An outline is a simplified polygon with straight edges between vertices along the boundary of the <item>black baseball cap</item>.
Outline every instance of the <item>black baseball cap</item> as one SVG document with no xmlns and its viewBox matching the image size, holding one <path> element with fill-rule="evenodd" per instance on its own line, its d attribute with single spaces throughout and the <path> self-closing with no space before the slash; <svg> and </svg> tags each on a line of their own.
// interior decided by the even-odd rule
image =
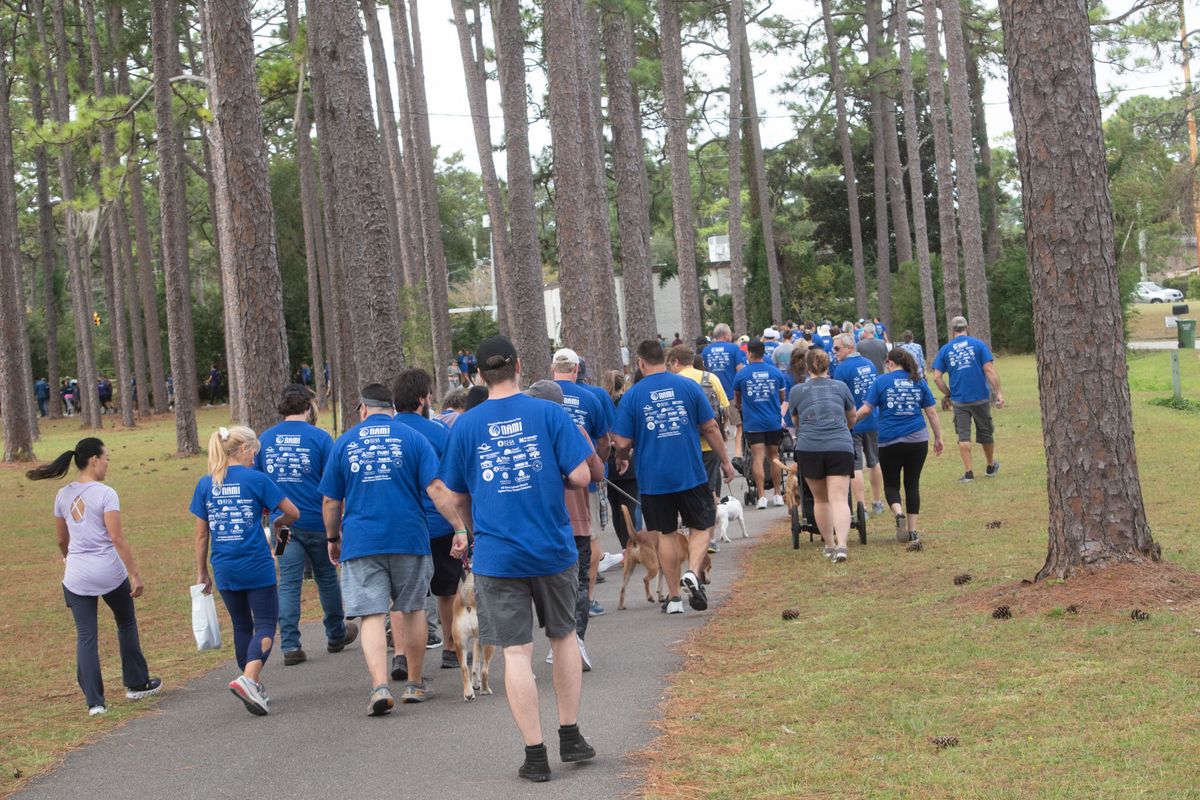
<svg viewBox="0 0 1200 800">
<path fill-rule="evenodd" d="M 489 370 L 498 369 L 515 363 L 518 357 L 517 351 L 511 341 L 505 336 L 498 335 L 487 338 L 480 343 L 476 352 L 477 363 L 482 370 Z"/>
</svg>

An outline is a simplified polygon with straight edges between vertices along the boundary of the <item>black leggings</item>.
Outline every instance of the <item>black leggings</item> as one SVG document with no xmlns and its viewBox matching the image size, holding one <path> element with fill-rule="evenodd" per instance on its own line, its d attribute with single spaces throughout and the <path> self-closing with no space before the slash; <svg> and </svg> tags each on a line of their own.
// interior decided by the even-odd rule
<svg viewBox="0 0 1200 800">
<path fill-rule="evenodd" d="M 920 514 L 920 477 L 928 452 L 928 441 L 923 442 L 897 443 L 879 447 L 879 461 L 882 472 L 886 499 L 889 505 L 901 503 L 901 482 L 903 482 L 905 510 L 907 514 Z"/>
<path fill-rule="evenodd" d="M 624 517 L 621 511 L 621 506 L 627 507 L 636 529 L 640 529 L 641 517 L 641 508 L 628 497 L 639 498 L 638 486 L 636 481 L 623 481 L 614 486 L 608 484 L 607 489 L 613 525 L 623 551 L 627 546 L 630 534 L 626 527 Z"/>
</svg>

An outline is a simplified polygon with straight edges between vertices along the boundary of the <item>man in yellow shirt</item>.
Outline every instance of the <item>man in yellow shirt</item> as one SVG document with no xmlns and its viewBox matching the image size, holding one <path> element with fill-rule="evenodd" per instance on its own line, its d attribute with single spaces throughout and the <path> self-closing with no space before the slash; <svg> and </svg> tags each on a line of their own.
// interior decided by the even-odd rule
<svg viewBox="0 0 1200 800">
<path fill-rule="evenodd" d="M 723 437 L 725 434 L 724 427 L 729 415 L 729 400 L 719 379 L 715 374 L 696 368 L 695 363 L 696 359 L 695 352 L 692 348 L 685 344 L 674 346 L 668 351 L 666 365 L 669 371 L 691 379 L 698 383 L 711 402 L 714 396 L 718 405 L 713 409 Z M 722 477 L 720 459 L 705 440 L 701 437 L 701 451 L 709 488 L 719 503 Z"/>
</svg>

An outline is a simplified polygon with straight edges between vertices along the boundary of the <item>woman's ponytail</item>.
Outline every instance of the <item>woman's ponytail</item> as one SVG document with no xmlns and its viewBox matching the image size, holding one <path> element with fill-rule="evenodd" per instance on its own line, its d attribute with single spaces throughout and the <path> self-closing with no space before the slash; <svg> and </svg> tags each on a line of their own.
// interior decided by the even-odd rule
<svg viewBox="0 0 1200 800">
<path fill-rule="evenodd" d="M 53 461 L 30 470 L 26 472 L 27 479 L 32 480 L 58 479 L 67 473 L 73 460 L 78 470 L 83 470 L 93 457 L 102 455 L 105 446 L 100 439 L 93 437 L 88 437 L 79 441 L 73 450 L 66 451 Z"/>
<path fill-rule="evenodd" d="M 257 445 L 257 436 L 253 430 L 244 426 L 235 426 L 231 428 L 221 427 L 210 436 L 208 447 L 208 471 L 212 477 L 214 487 L 223 485 L 232 455 L 248 445 L 252 446 Z"/>
</svg>

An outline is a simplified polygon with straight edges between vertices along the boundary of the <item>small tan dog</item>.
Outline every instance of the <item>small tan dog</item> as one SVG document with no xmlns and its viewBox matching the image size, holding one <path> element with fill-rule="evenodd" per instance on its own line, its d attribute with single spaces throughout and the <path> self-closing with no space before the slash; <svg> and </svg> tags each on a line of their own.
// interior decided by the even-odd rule
<svg viewBox="0 0 1200 800">
<path fill-rule="evenodd" d="M 489 664 L 495 650 L 494 645 L 481 645 L 479 638 L 479 626 L 473 572 L 468 568 L 453 603 L 453 618 L 452 627 L 455 651 L 459 662 L 463 686 L 463 700 L 469 702 L 475 700 L 475 689 L 485 696 L 493 693 L 489 685 Z M 468 651 L 473 661 L 468 661 Z M 472 650 L 466 649 L 469 643 Z"/>
<path fill-rule="evenodd" d="M 650 589 L 650 584 L 660 573 L 657 547 L 659 534 L 646 531 L 635 531 L 631 515 L 627 507 L 622 505 L 620 509 L 625 521 L 626 529 L 630 534 L 624 553 L 622 584 L 619 597 L 618 610 L 625 610 L 625 594 L 627 585 L 635 568 L 640 564 L 645 568 L 646 574 L 643 580 L 646 599 L 649 603 L 655 601 Z M 664 599 L 660 594 L 659 601 Z"/>
<path fill-rule="evenodd" d="M 800 491 L 798 469 L 798 463 L 786 464 L 775 458 L 772 463 L 780 469 L 782 474 L 786 476 L 785 481 L 784 497 L 785 505 L 789 510 L 792 508 L 800 505 Z"/>
</svg>

